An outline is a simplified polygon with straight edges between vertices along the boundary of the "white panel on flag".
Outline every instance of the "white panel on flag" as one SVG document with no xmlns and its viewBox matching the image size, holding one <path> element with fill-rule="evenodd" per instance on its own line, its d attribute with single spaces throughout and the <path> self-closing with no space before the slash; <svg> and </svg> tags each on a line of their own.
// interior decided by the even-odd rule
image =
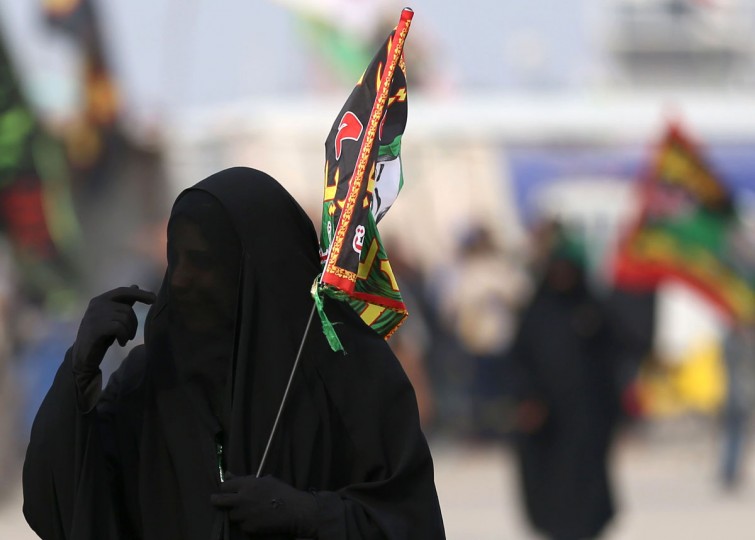
<svg viewBox="0 0 755 540">
<path fill-rule="evenodd" d="M 385 215 L 395 201 L 401 188 L 401 182 L 402 174 L 400 157 L 384 156 L 378 159 L 375 172 L 375 184 L 374 193 L 371 206 L 371 211 L 377 224 L 384 215 Z"/>
</svg>

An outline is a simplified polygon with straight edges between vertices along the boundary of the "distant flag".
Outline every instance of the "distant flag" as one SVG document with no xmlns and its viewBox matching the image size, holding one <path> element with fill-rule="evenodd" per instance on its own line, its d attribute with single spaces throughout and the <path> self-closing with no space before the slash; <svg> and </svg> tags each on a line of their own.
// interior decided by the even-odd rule
<svg viewBox="0 0 755 540">
<path fill-rule="evenodd" d="M 730 191 L 704 159 L 699 148 L 675 124 L 670 126 L 655 153 L 651 169 L 642 186 L 641 211 L 638 220 L 621 243 L 614 268 L 617 286 L 627 289 L 650 289 L 667 279 L 679 279 L 699 291 L 734 320 L 755 322 L 755 262 L 752 242 L 745 234 L 737 215 Z"/>
<path fill-rule="evenodd" d="M 68 169 L 61 145 L 47 133 L 23 94 L 11 59 L 0 35 L 0 228 L 13 248 L 14 258 L 18 266 L 21 286 L 27 296 L 62 307 L 74 298 L 69 284 L 75 273 L 72 258 L 79 241 L 79 229 L 71 198 Z"/>
<path fill-rule="evenodd" d="M 364 68 L 370 61 L 375 45 L 375 36 L 382 37 L 383 31 L 377 32 L 373 29 L 385 27 L 384 15 L 388 8 L 386 0 L 362 0 L 355 2 L 347 0 L 273 0 L 284 6 L 293 14 L 297 28 L 308 42 L 309 48 L 330 67 L 332 72 L 344 83 L 351 84 L 363 72 Z"/>
<path fill-rule="evenodd" d="M 407 312 L 376 225 L 394 202 L 403 185 L 403 174 L 400 154 L 401 142 L 407 120 L 407 87 L 403 48 L 414 12 L 407 8 L 402 11 L 399 23 L 376 54 L 337 116 L 325 143 L 326 151 L 325 179 L 320 243 L 323 271 L 314 293 L 324 330 L 334 350 L 341 349 L 340 344 L 322 309 L 321 293 L 348 302 L 377 333 L 387 339 L 405 319 Z"/>
</svg>

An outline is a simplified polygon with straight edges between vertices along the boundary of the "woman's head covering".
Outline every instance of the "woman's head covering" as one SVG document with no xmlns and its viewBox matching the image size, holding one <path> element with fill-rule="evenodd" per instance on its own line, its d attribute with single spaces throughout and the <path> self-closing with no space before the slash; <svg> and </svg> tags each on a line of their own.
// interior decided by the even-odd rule
<svg viewBox="0 0 755 540">
<path fill-rule="evenodd" d="M 231 447 L 242 449 L 243 470 L 251 471 L 259 457 L 260 442 L 270 431 L 313 304 L 309 291 L 319 271 L 319 259 L 317 239 L 311 220 L 285 189 L 267 174 L 250 168 L 238 167 L 218 172 L 181 193 L 174 204 L 168 227 L 168 269 L 145 331 L 148 350 L 155 343 L 161 344 L 159 356 L 170 356 L 178 379 L 214 378 L 216 384 L 211 386 L 214 398 L 219 390 L 224 397 L 217 414 L 231 439 L 239 435 Z M 208 247 L 208 261 L 198 261 L 199 266 L 210 264 L 214 290 L 196 292 L 199 302 L 176 284 L 177 263 L 175 245 L 192 236 L 194 224 Z M 199 329 L 188 327 L 181 318 L 181 311 L 213 313 L 216 324 Z M 160 335 L 169 336 L 170 354 L 166 355 Z M 221 364 L 225 368 L 224 377 L 217 373 Z M 230 297 L 235 303 L 223 302 Z"/>
<path fill-rule="evenodd" d="M 180 194 L 173 208 L 169 226 L 169 267 L 145 326 L 145 346 L 135 347 L 109 380 L 95 411 L 83 415 L 77 409 L 70 353 L 63 364 L 35 422 L 24 470 L 27 519 L 48 538 L 142 538 L 146 540 L 207 540 L 248 538 L 209 498 L 220 490 L 221 466 L 237 476 L 256 475 L 314 303 L 308 292 L 319 271 L 318 248 L 313 226 L 301 208 L 275 180 L 254 169 L 234 168 L 217 173 Z M 316 492 L 318 538 L 442 539 L 444 535 L 428 446 L 420 429 L 415 397 L 409 381 L 385 342 L 345 303 L 326 300 L 324 308 L 348 354 L 332 352 L 317 323 L 311 326 L 264 471 L 297 489 Z"/>
<path fill-rule="evenodd" d="M 193 298 L 180 288 L 186 284 L 178 271 L 176 253 L 169 253 L 169 268 L 145 327 L 145 342 L 154 395 L 166 430 L 169 453 L 182 462 L 174 466 L 179 471 L 211 458 L 212 448 L 203 454 L 191 421 L 175 419 L 191 408 L 176 405 L 197 380 L 216 381 L 208 393 L 222 396 L 214 407 L 224 433 L 226 468 L 235 475 L 256 475 L 314 304 L 310 290 L 320 270 L 318 242 L 311 220 L 285 189 L 266 173 L 241 166 L 216 173 L 180 194 L 172 210 L 169 227 L 169 251 L 176 241 L 191 245 L 198 235 L 217 260 L 209 263 L 217 272 L 206 279 L 223 276 L 220 294 L 204 297 L 218 314 L 219 324 L 211 328 L 176 317 L 177 299 Z M 369 328 L 346 303 L 326 300 L 325 308 L 347 353 L 331 351 L 316 317 L 309 330 L 287 403 L 263 470 L 299 489 L 321 493 L 321 535 L 328 528 L 356 527 L 355 531 L 379 530 L 389 538 L 442 538 L 442 521 L 434 486 L 432 461 L 419 422 L 414 391 L 387 343 Z M 179 477 L 184 505 L 212 489 L 212 477 Z M 224 326 L 227 310 L 233 310 L 233 325 Z M 196 515 L 213 510 L 195 505 L 191 511 Z M 190 390 L 195 402 L 203 394 Z M 346 513 L 343 505 L 357 504 Z M 165 474 L 156 468 L 148 474 Z"/>
</svg>

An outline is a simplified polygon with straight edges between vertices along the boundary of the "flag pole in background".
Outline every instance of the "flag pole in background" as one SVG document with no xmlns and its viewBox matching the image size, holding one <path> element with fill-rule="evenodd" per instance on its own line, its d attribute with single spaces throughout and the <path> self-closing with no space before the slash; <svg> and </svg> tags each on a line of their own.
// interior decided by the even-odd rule
<svg viewBox="0 0 755 540">
<path fill-rule="evenodd" d="M 314 316 L 316 310 L 332 350 L 344 350 L 324 311 L 322 294 L 348 302 L 373 329 L 387 339 L 408 315 L 377 230 L 377 224 L 394 202 L 403 184 L 400 150 L 401 141 L 407 118 L 406 69 L 403 58 L 403 48 L 414 11 L 405 7 L 396 27 L 390 34 L 367 68 L 336 118 L 325 143 L 326 155 L 323 208 L 323 224 L 319 246 L 324 270 L 314 282 L 311 291 L 314 302 L 275 420 L 256 474 L 261 476 Z"/>
<path fill-rule="evenodd" d="M 72 0 L 65 2 L 45 0 L 43 4 L 46 21 L 51 28 L 69 37 L 76 45 L 82 57 L 81 90 L 81 103 L 74 122 L 66 128 L 64 135 L 68 160 L 77 183 L 89 190 L 97 190 L 112 179 L 109 169 L 112 163 L 113 155 L 118 151 L 122 136 L 120 123 L 121 101 L 114 75 L 111 70 L 96 3 L 91 0 Z"/>
</svg>

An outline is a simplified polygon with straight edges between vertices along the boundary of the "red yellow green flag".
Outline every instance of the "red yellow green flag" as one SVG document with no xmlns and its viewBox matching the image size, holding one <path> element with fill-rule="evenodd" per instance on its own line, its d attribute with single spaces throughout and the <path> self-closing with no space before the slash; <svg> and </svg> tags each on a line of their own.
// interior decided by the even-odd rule
<svg viewBox="0 0 755 540">
<path fill-rule="evenodd" d="M 681 280 L 698 290 L 733 319 L 741 321 L 755 321 L 755 266 L 749 242 L 740 224 L 730 191 L 703 157 L 699 148 L 682 130 L 678 124 L 670 126 L 655 152 L 649 173 L 642 184 L 641 211 L 636 222 L 621 243 L 614 268 L 617 287 L 650 289 L 669 277 Z"/>
</svg>

